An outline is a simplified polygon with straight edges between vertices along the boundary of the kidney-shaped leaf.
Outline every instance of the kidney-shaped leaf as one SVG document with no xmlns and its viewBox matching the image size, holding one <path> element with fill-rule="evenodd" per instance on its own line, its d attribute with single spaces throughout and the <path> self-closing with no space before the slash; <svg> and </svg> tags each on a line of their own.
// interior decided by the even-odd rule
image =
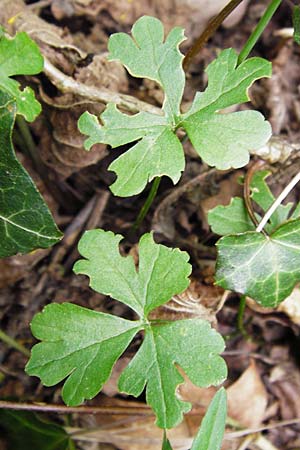
<svg viewBox="0 0 300 450">
<path fill-rule="evenodd" d="M 229 289 L 249 296 L 265 307 L 275 307 L 289 295 L 296 284 L 300 279 L 300 220 L 296 219 L 287 222 L 278 228 L 269 236 L 254 231 L 235 235 L 224 236 L 217 242 L 218 252 L 216 279 L 216 283 L 225 289 Z"/>
</svg>

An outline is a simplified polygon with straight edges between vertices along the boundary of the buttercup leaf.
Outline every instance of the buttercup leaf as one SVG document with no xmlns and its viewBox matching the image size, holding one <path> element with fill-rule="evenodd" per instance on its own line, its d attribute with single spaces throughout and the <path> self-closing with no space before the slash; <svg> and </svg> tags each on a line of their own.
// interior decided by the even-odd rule
<svg viewBox="0 0 300 450">
<path fill-rule="evenodd" d="M 76 274 L 87 274 L 90 278 L 90 285 L 96 291 L 110 296 L 126 304 L 143 317 L 155 308 L 167 302 L 172 296 L 181 292 L 186 289 L 189 283 L 188 277 L 191 271 L 188 254 L 177 249 L 172 249 L 155 243 L 151 234 L 145 234 L 141 239 L 139 245 L 139 268 L 137 272 L 132 256 L 120 256 L 119 246 L 122 236 L 99 229 L 86 232 L 79 243 L 79 252 L 87 259 L 78 261 L 73 268 Z"/>
<path fill-rule="evenodd" d="M 17 105 L 17 113 L 23 115 L 27 121 L 33 121 L 41 111 L 41 105 L 35 98 L 33 90 L 28 86 L 23 90 L 20 89 L 20 83 L 10 78 L 11 76 L 20 75 L 32 75 L 41 72 L 43 68 L 43 58 L 37 45 L 24 31 L 16 34 L 14 38 L 9 38 L 4 35 L 0 36 L 0 88 L 10 94 L 14 99 Z"/>
<path fill-rule="evenodd" d="M 211 63 L 206 70 L 209 79 L 207 89 L 202 93 L 197 94 L 190 110 L 183 117 L 181 124 L 186 131 L 194 147 L 205 162 L 222 170 L 241 167 L 249 162 L 249 150 L 259 148 L 271 137 L 271 127 L 261 114 L 255 111 L 246 111 L 224 114 L 215 114 L 220 110 L 233 105 L 248 101 L 248 89 L 254 81 L 262 77 L 269 77 L 271 73 L 271 63 L 261 58 L 249 58 L 237 67 L 237 53 L 232 49 L 226 49 L 220 53 L 216 60 Z"/>
<path fill-rule="evenodd" d="M 77 262 L 74 269 L 76 273 L 83 273 L 89 276 L 91 286 L 97 291 L 111 296 L 132 308 L 140 318 L 136 321 L 130 321 L 70 304 L 51 304 L 35 317 L 32 324 L 32 331 L 36 338 L 43 341 L 33 348 L 31 357 L 26 369 L 29 374 L 39 376 L 45 385 L 53 385 L 68 377 L 63 389 L 63 398 L 68 405 L 75 405 L 95 396 L 109 377 L 114 363 L 125 350 L 137 332 L 144 329 L 145 337 L 140 349 L 120 378 L 119 384 L 120 390 L 129 394 L 138 395 L 146 388 L 147 400 L 155 411 L 158 425 L 164 428 L 172 427 L 182 419 L 182 414 L 190 409 L 191 405 L 178 399 L 176 395 L 176 389 L 183 379 L 175 364 L 179 365 L 196 385 L 203 386 L 220 383 L 226 378 L 226 364 L 219 355 L 224 350 L 224 342 L 221 336 L 206 322 L 200 319 L 182 320 L 175 322 L 149 320 L 148 315 L 153 309 L 167 302 L 172 296 L 181 292 L 188 286 L 188 276 L 191 270 L 187 254 L 176 249 L 171 249 L 155 243 L 151 234 L 147 234 L 142 237 L 139 244 L 139 262 L 137 270 L 131 256 L 120 256 L 119 245 L 122 236 L 100 230 L 93 230 L 85 233 L 79 244 L 79 252 L 86 258 Z M 185 351 L 188 343 L 189 351 Z"/>
<path fill-rule="evenodd" d="M 26 372 L 30 375 L 38 375 L 45 386 L 51 386 L 56 384 L 68 377 L 62 392 L 63 399 L 67 405 L 78 405 L 86 399 L 91 399 L 100 391 L 103 385 L 110 376 L 113 365 L 127 347 L 141 326 L 138 322 L 129 321 L 107 314 L 91 310 L 67 303 L 62 304 L 51 304 L 45 307 L 43 311 L 35 316 L 31 325 L 32 331 L 35 337 L 43 341 L 33 347 L 31 358 L 26 367 Z"/>
<path fill-rule="evenodd" d="M 164 43 L 164 29 L 161 21 L 153 17 L 143 16 L 132 26 L 132 38 L 124 33 L 116 33 L 110 37 L 108 46 L 111 60 L 120 60 L 132 76 L 151 79 L 159 83 L 165 93 L 165 100 L 163 108 L 167 116 L 171 120 L 175 122 L 176 118 L 180 113 L 180 105 L 185 82 L 185 76 L 182 67 L 183 55 L 179 52 L 178 48 L 181 42 L 185 39 L 183 29 L 179 27 L 174 28 L 169 34 Z"/>
<path fill-rule="evenodd" d="M 154 325 L 145 329 L 145 338 L 141 347 L 127 368 L 123 372 L 119 380 L 119 390 L 135 396 L 140 395 L 146 385 L 146 398 L 158 417 L 157 425 L 164 429 L 173 427 L 182 420 L 182 414 L 190 410 L 191 404 L 182 401 L 174 395 L 176 387 L 185 380 L 175 366 L 175 362 L 183 369 L 193 383 L 202 387 L 222 383 L 226 377 L 226 366 L 222 358 L 217 355 L 224 350 L 224 343 L 222 337 L 210 327 L 209 323 L 199 319 L 191 319 Z M 187 342 L 189 346 L 188 352 L 186 348 Z"/>
<path fill-rule="evenodd" d="M 300 279 L 300 220 L 295 218 L 278 227 L 269 237 L 257 232 L 247 232 L 242 234 L 225 236 L 217 242 L 218 253 L 216 277 L 216 284 L 226 289 L 232 290 L 250 296 L 264 307 L 275 307 L 291 293 L 295 285 Z"/>
<path fill-rule="evenodd" d="M 219 114 L 220 110 L 232 105 L 248 101 L 248 89 L 255 80 L 271 74 L 271 63 L 261 58 L 250 58 L 237 67 L 237 54 L 231 49 L 224 50 L 207 68 L 209 82 L 206 91 L 197 94 L 190 110 L 186 114 L 181 114 L 180 107 L 184 86 L 184 73 L 182 67 L 182 55 L 177 48 L 184 38 L 182 29 L 174 28 L 164 40 L 163 25 L 157 18 L 143 16 L 132 27 L 132 37 L 124 33 L 113 34 L 109 40 L 110 59 L 117 59 L 127 68 L 132 76 L 153 79 L 162 87 L 165 97 L 162 109 L 162 115 L 145 113 L 129 116 L 118 111 L 114 105 L 109 104 L 100 117 L 101 124 L 96 117 L 88 113 L 82 114 L 78 124 L 81 132 L 89 136 L 85 143 L 85 147 L 88 151 L 96 142 L 109 145 L 113 148 L 132 142 L 139 141 L 129 150 L 114 161 L 108 168 L 117 174 L 117 179 L 110 188 L 114 194 L 120 196 L 130 196 L 140 193 L 150 181 L 156 177 L 167 176 L 176 184 L 185 166 L 183 147 L 175 134 L 180 127 L 185 130 L 196 150 L 205 162 L 222 170 L 232 167 L 242 167 L 249 162 L 249 150 L 259 148 L 265 144 L 271 135 L 271 126 L 258 111 L 245 111 L 228 114 Z"/>
<path fill-rule="evenodd" d="M 121 196 L 130 196 L 141 192 L 149 181 L 158 176 L 166 175 L 171 178 L 173 182 L 177 183 L 185 166 L 184 152 L 181 143 L 167 123 L 165 117 L 147 113 L 140 113 L 133 116 L 129 116 L 118 111 L 115 106 L 110 104 L 101 116 L 104 126 L 100 126 L 96 117 L 88 113 L 84 113 L 78 123 L 79 129 L 82 133 L 92 135 L 85 143 L 85 147 L 89 149 L 95 142 L 106 143 L 114 147 L 143 138 L 128 151 L 118 158 L 109 166 L 109 170 L 115 171 L 118 176 L 117 180 L 111 187 L 113 194 Z"/>
<path fill-rule="evenodd" d="M 14 99 L 4 92 L 0 91 L 0 238 L 1 242 L 0 251 L 0 257 L 5 257 L 13 255 L 17 253 L 26 253 L 38 248 L 46 248 L 53 245 L 60 240 L 62 235 L 57 228 L 54 222 L 47 206 L 27 173 L 16 158 L 12 143 L 12 132 L 14 125 L 16 113 L 16 105 Z"/>
</svg>

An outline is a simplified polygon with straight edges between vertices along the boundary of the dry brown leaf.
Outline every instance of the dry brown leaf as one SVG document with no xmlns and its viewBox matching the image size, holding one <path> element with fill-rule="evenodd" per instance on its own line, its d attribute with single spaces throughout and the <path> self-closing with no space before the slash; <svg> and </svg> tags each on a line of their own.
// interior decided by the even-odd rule
<svg viewBox="0 0 300 450">
<path fill-rule="evenodd" d="M 273 393 L 278 399 L 282 419 L 286 420 L 300 417 L 300 398 L 299 394 L 300 390 L 300 372 L 298 367 L 293 362 L 289 361 L 281 364 L 273 368 L 270 378 L 270 387 Z"/>
<path fill-rule="evenodd" d="M 260 374 L 254 361 L 251 361 L 250 365 L 237 381 L 232 384 L 227 390 L 228 400 L 228 415 L 242 425 L 249 428 L 254 428 L 260 426 L 263 420 L 267 406 L 267 393 L 264 385 L 261 380 Z"/>
</svg>

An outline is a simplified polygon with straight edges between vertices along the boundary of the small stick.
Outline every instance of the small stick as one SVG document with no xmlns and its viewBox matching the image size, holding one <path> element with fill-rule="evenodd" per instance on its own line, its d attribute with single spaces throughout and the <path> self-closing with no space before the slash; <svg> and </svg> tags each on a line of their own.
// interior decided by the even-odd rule
<svg viewBox="0 0 300 450">
<path fill-rule="evenodd" d="M 142 101 L 132 96 L 118 93 L 86 85 L 77 81 L 71 77 L 66 75 L 50 63 L 48 59 L 44 57 L 44 72 L 49 79 L 61 92 L 70 93 L 84 97 L 94 101 L 106 104 L 109 103 L 114 103 L 118 106 L 132 113 L 137 113 L 141 111 L 145 111 L 154 114 L 162 115 L 162 111 L 161 109 Z"/>
<path fill-rule="evenodd" d="M 288 195 L 300 180 L 300 172 L 298 172 L 289 183 L 278 197 L 267 211 L 259 224 L 256 229 L 257 232 L 262 232 L 265 226 L 272 215 L 278 207 L 282 202 Z"/>
<path fill-rule="evenodd" d="M 220 12 L 220 13 L 210 20 L 208 24 L 204 30 L 192 46 L 188 51 L 184 59 L 183 63 L 183 67 L 185 71 L 187 71 L 194 57 L 198 54 L 205 44 L 209 39 L 215 32 L 224 21 L 243 0 L 231 0 Z"/>
</svg>

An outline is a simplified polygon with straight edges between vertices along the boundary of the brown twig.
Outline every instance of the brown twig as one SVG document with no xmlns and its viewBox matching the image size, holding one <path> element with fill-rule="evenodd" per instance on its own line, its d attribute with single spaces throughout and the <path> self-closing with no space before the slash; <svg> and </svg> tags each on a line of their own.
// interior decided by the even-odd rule
<svg viewBox="0 0 300 450">
<path fill-rule="evenodd" d="M 248 214 L 256 228 L 259 224 L 259 222 L 256 217 L 253 208 L 251 197 L 251 184 L 252 178 L 256 171 L 260 169 L 265 165 L 265 161 L 261 160 L 258 160 L 249 168 L 246 174 L 244 182 L 244 200 L 245 204 Z M 264 231 L 262 232 L 266 234 Z"/>
<path fill-rule="evenodd" d="M 155 114 L 162 115 L 162 111 L 161 109 L 142 101 L 132 96 L 113 92 L 106 89 L 101 89 L 91 86 L 86 85 L 77 81 L 71 77 L 66 75 L 55 67 L 47 58 L 44 58 L 44 73 L 55 86 L 63 93 L 70 93 L 81 96 L 93 101 L 106 104 L 109 103 L 113 103 L 120 107 L 120 108 L 132 113 L 136 113 L 143 111 Z"/>
<path fill-rule="evenodd" d="M 183 67 L 185 71 L 187 71 L 193 59 L 200 51 L 204 45 L 215 32 L 224 21 L 243 0 L 231 0 L 220 12 L 219 14 L 209 21 L 208 25 L 192 46 L 188 51 L 184 59 L 183 63 Z"/>
<path fill-rule="evenodd" d="M 6 401 L 0 400 L 0 409 L 21 410 L 27 411 L 44 412 L 48 412 L 68 414 L 73 413 L 89 414 L 128 415 L 152 415 L 154 414 L 148 406 L 144 405 L 134 407 L 129 405 L 125 407 L 119 406 L 118 407 L 106 406 L 101 407 L 97 406 L 83 406 L 71 407 L 63 405 L 48 404 L 38 403 L 23 403 Z"/>
</svg>

